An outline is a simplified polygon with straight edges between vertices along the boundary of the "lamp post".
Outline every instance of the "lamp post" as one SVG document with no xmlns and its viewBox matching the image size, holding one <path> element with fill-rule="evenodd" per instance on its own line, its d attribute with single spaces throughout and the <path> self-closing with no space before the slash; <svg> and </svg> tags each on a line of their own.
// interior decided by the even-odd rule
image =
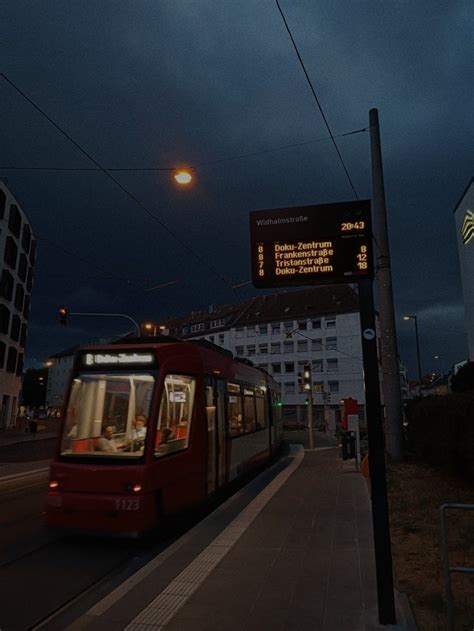
<svg viewBox="0 0 474 631">
<path fill-rule="evenodd" d="M 422 380 L 421 361 L 420 356 L 419 335 L 418 331 L 417 316 L 413 315 L 406 315 L 402 318 L 406 321 L 413 320 L 415 324 L 416 345 L 417 351 L 418 374 L 419 378 L 419 393 L 421 396 Z"/>
</svg>

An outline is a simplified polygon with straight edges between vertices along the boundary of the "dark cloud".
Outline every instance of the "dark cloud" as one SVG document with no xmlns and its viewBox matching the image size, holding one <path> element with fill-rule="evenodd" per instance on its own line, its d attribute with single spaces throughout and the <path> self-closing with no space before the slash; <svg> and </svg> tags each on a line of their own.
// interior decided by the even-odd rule
<svg viewBox="0 0 474 631">
<path fill-rule="evenodd" d="M 234 2 L 197 0 L 83 3 L 7 1 L 2 14 L 3 70 L 105 166 L 166 166 L 207 163 L 213 160 L 327 136 L 273 0 Z M 471 48 L 472 3 L 431 1 L 290 2 L 280 1 L 333 130 L 340 133 L 367 126 L 370 106 L 380 109 L 397 316 L 407 311 L 419 313 L 427 369 L 434 354 L 442 355 L 445 367 L 466 355 L 461 313 L 462 303 L 452 209 L 472 173 L 472 57 L 465 53 Z M 210 304 L 234 300 L 232 290 L 207 269 L 209 265 L 233 281 L 249 279 L 248 211 L 252 209 L 352 199 L 352 193 L 329 140 L 269 154 L 200 166 L 195 187 L 177 191 L 166 173 L 117 173 L 117 178 L 203 259 L 198 261 L 100 173 L 60 173 L 4 172 L 38 233 L 128 279 L 130 283 L 107 279 L 95 268 L 44 244 L 40 245 L 32 313 L 30 355 L 43 356 L 81 338 L 82 329 L 101 336 L 105 325 L 92 323 L 73 334 L 62 329 L 42 335 L 42 328 L 54 322 L 56 305 L 67 302 L 85 308 L 119 310 L 141 317 L 163 317 Z M 2 164 L 91 166 L 87 160 L 3 82 L 0 86 L 1 117 L 0 136 Z M 338 140 L 360 197 L 370 197 L 369 137 L 364 133 Z M 414 367 L 413 338 L 405 325 L 399 324 L 401 356 Z M 147 295 L 140 289 L 146 278 L 155 285 L 179 277 L 180 284 Z M 246 296 L 255 293 L 248 288 L 240 291 Z"/>
</svg>

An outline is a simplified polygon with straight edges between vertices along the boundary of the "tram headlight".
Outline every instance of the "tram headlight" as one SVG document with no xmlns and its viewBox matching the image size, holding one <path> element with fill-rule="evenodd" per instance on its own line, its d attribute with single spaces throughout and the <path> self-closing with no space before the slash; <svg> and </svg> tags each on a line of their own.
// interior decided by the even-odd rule
<svg viewBox="0 0 474 631">
<path fill-rule="evenodd" d="M 59 486 L 59 482 L 55 480 L 51 480 L 49 483 L 49 488 L 53 490 L 58 488 Z"/>
</svg>

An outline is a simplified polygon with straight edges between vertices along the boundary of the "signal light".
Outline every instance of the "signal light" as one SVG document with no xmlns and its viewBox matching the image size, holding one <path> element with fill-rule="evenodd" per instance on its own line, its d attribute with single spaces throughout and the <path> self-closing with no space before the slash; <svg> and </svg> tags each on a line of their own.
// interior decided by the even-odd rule
<svg viewBox="0 0 474 631">
<path fill-rule="evenodd" d="M 54 489 L 58 488 L 60 482 L 53 480 L 49 482 L 49 487 L 50 489 Z"/>
<path fill-rule="evenodd" d="M 62 325 L 67 325 L 68 308 L 62 307 L 59 309 L 60 323 Z"/>
<path fill-rule="evenodd" d="M 311 390 L 312 385 L 311 370 L 311 366 L 310 364 L 306 364 L 303 369 L 302 379 L 303 387 L 304 390 Z"/>
</svg>

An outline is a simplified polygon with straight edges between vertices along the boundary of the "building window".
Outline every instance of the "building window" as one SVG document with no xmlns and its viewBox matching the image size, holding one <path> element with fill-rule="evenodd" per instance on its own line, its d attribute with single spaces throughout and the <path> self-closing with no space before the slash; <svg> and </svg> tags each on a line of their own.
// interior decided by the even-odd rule
<svg viewBox="0 0 474 631">
<path fill-rule="evenodd" d="M 31 266 L 28 271 L 27 277 L 26 288 L 27 286 L 27 291 L 31 293 L 32 289 L 33 275 L 33 269 Z"/>
<path fill-rule="evenodd" d="M 36 241 L 32 240 L 31 242 L 30 255 L 30 261 L 32 265 L 35 263 L 36 251 Z"/>
<path fill-rule="evenodd" d="M 307 321 L 305 320 L 300 320 L 302 321 L 298 321 L 298 329 L 301 330 L 307 330 Z"/>
<path fill-rule="evenodd" d="M 225 339 L 225 335 L 223 334 L 219 334 L 219 344 L 224 344 Z"/>
<path fill-rule="evenodd" d="M 297 343 L 297 348 L 298 352 L 307 352 L 308 348 L 308 341 L 306 340 L 298 340 Z"/>
<path fill-rule="evenodd" d="M 214 335 L 210 335 L 208 339 L 209 339 L 210 342 L 214 343 Z"/>
<path fill-rule="evenodd" d="M 281 363 L 272 363 L 271 365 L 273 374 L 280 374 L 281 372 Z"/>
<path fill-rule="evenodd" d="M 21 312 L 23 309 L 24 295 L 24 291 L 23 287 L 19 282 L 16 287 L 15 297 L 14 304 L 16 309 Z"/>
<path fill-rule="evenodd" d="M 15 269 L 17 260 L 18 250 L 16 243 L 12 237 L 8 236 L 6 239 L 4 255 L 4 259 L 7 264 L 13 269 Z"/>
<path fill-rule="evenodd" d="M 312 363 L 312 371 L 315 372 L 323 372 L 323 361 L 321 360 L 313 360 Z"/>
<path fill-rule="evenodd" d="M 271 334 L 274 335 L 279 335 L 280 333 L 281 328 L 280 323 L 275 323 L 271 324 Z"/>
<path fill-rule="evenodd" d="M 259 344 L 259 353 L 262 354 L 268 354 L 268 344 Z"/>
<path fill-rule="evenodd" d="M 293 321 L 292 320 L 288 320 L 284 322 L 284 329 L 285 333 L 289 333 L 293 331 L 294 329 Z"/>
<path fill-rule="evenodd" d="M 24 349 L 26 343 L 26 339 L 27 329 L 26 323 L 24 323 L 21 325 L 20 344 Z"/>
<path fill-rule="evenodd" d="M 314 393 L 321 394 L 324 392 L 324 382 L 322 381 L 313 381 L 313 389 Z"/>
<path fill-rule="evenodd" d="M 14 347 L 10 347 L 8 351 L 7 361 L 6 366 L 6 371 L 10 373 L 15 373 L 16 371 L 17 357 L 17 351 Z"/>
<path fill-rule="evenodd" d="M 25 254 L 21 253 L 20 255 L 18 269 L 18 274 L 20 278 L 23 282 L 25 281 L 27 277 L 28 263 Z"/>
<path fill-rule="evenodd" d="M 237 358 L 238 357 L 243 357 L 244 355 L 244 347 L 242 346 L 236 346 L 235 349 Z"/>
<path fill-rule="evenodd" d="M 210 328 L 216 328 L 224 325 L 224 318 L 219 318 L 221 319 L 213 320 L 210 323 Z"/>
<path fill-rule="evenodd" d="M 338 359 L 328 359 L 327 362 L 327 371 L 330 372 L 336 372 L 338 369 Z"/>
<path fill-rule="evenodd" d="M 334 318 L 329 318 L 331 319 L 326 319 L 326 328 L 335 328 L 336 326 L 336 319 Z"/>
<path fill-rule="evenodd" d="M 4 334 L 8 334 L 10 322 L 10 311 L 6 305 L 0 304 L 0 333 Z"/>
<path fill-rule="evenodd" d="M 3 219 L 4 217 L 6 202 L 6 197 L 5 193 L 1 190 L 0 191 L 0 219 Z"/>
<path fill-rule="evenodd" d="M 238 327 L 240 328 L 236 328 L 236 335 L 235 333 L 236 338 L 240 338 L 244 337 L 244 328 L 242 327 Z"/>
<path fill-rule="evenodd" d="M 23 353 L 18 353 L 17 363 L 16 370 L 16 374 L 17 376 L 21 376 L 23 371 Z"/>
<path fill-rule="evenodd" d="M 31 231 L 29 226 L 26 222 L 23 227 L 22 242 L 22 246 L 27 255 L 29 252 L 31 240 Z"/>
<path fill-rule="evenodd" d="M 10 212 L 9 217 L 8 226 L 11 231 L 16 237 L 20 237 L 21 229 L 21 215 L 18 208 L 14 203 L 10 207 Z"/>
<path fill-rule="evenodd" d="M 260 335 L 267 335 L 268 333 L 268 325 L 266 324 L 262 324 L 258 326 L 258 330 Z"/>
<path fill-rule="evenodd" d="M 0 284 L 0 296 L 4 298 L 9 301 L 12 299 L 14 286 L 14 280 L 12 274 L 7 270 L 3 270 L 1 279 Z"/>
<path fill-rule="evenodd" d="M 290 354 L 294 352 L 294 342 L 292 341 L 284 341 L 283 344 L 284 353 L 286 354 L 290 353 Z"/>
<path fill-rule="evenodd" d="M 29 315 L 30 305 L 30 297 L 29 295 L 25 295 L 23 309 L 23 315 L 25 319 L 28 319 Z"/>
<path fill-rule="evenodd" d="M 311 342 L 311 350 L 314 351 L 322 351 L 322 340 L 320 339 L 313 339 Z"/>
<path fill-rule="evenodd" d="M 262 364 L 258 364 L 258 366 L 259 368 L 268 372 L 268 364 L 264 363 L 260 363 Z"/>
<path fill-rule="evenodd" d="M 5 361 L 6 348 L 6 344 L 4 342 L 0 342 L 0 369 L 3 369 Z"/>
<path fill-rule="evenodd" d="M 334 393 L 340 392 L 339 391 L 339 382 L 337 381 L 328 381 L 328 388 L 329 392 Z"/>
<path fill-rule="evenodd" d="M 328 337 L 326 340 L 326 350 L 337 350 L 337 338 L 335 337 Z"/>
<path fill-rule="evenodd" d="M 257 334 L 256 333 L 255 327 L 247 327 L 247 337 L 253 337 Z"/>
<path fill-rule="evenodd" d="M 247 348 L 247 352 L 248 356 L 255 356 L 256 352 L 256 346 L 254 345 L 248 345 Z"/>
<path fill-rule="evenodd" d="M 294 371 L 294 362 L 285 362 L 284 365 L 285 369 L 285 373 L 293 373 Z"/>
<path fill-rule="evenodd" d="M 19 316 L 17 315 L 13 315 L 12 319 L 10 332 L 10 336 L 13 340 L 18 342 L 19 340 L 21 329 L 21 321 Z"/>
<path fill-rule="evenodd" d="M 321 319 L 319 318 L 317 318 L 312 320 L 312 329 L 321 329 Z"/>
<path fill-rule="evenodd" d="M 192 334 L 194 332 L 203 331 L 205 327 L 204 323 L 202 322 L 203 323 L 198 323 L 191 325 L 191 330 Z"/>
<path fill-rule="evenodd" d="M 281 352 L 281 344 L 279 343 L 271 343 L 271 354 L 280 354 Z"/>
<path fill-rule="evenodd" d="M 188 327 L 184 326 L 183 328 L 182 326 L 182 335 L 187 335 L 188 333 Z"/>
<path fill-rule="evenodd" d="M 296 394 L 295 382 L 291 381 L 293 382 L 285 382 L 284 385 L 284 391 L 285 395 L 292 395 Z"/>
</svg>

